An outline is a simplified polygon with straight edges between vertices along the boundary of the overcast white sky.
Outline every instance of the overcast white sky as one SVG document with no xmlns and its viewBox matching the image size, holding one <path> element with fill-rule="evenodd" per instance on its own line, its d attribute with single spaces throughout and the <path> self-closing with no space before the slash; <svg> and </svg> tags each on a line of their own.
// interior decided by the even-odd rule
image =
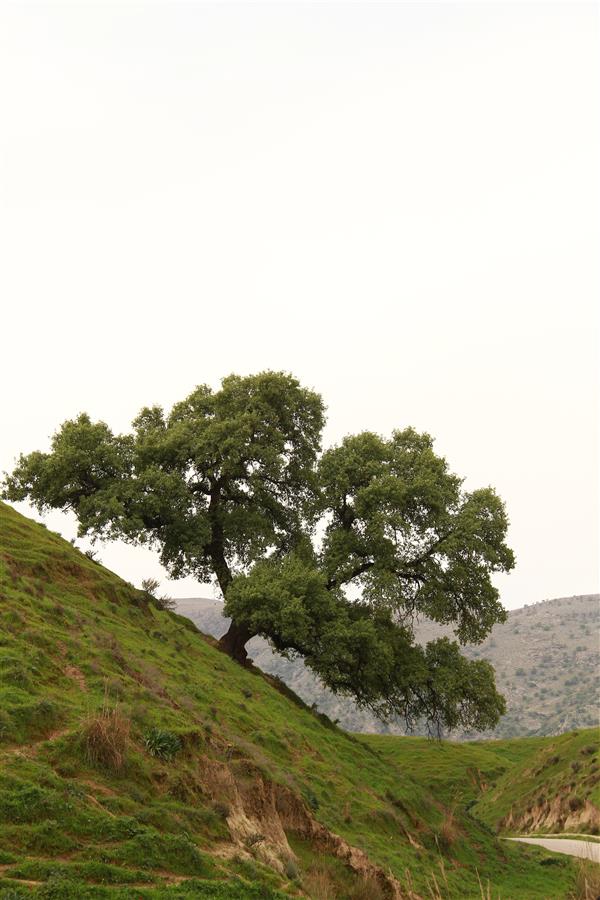
<svg viewBox="0 0 600 900">
<path fill-rule="evenodd" d="M 10 469 L 19 452 L 47 448 L 49 437 L 63 420 L 85 410 L 121 431 L 145 403 L 171 405 L 202 381 L 216 385 L 225 373 L 288 369 L 324 395 L 329 411 L 326 443 L 366 428 L 384 433 L 410 424 L 435 435 L 437 448 L 471 487 L 493 484 L 507 502 L 518 568 L 498 582 L 506 606 L 598 590 L 598 344 L 599 139 L 598 6 L 570 1 L 566 4 L 524 3 L 213 3 L 0 4 L 0 246 L 2 429 L 0 469 Z M 103 562 L 134 583 L 152 574 L 166 581 L 153 553 L 119 544 L 99 549 Z M 207 595 L 211 590 L 190 580 L 167 585 L 174 596 Z M 54 513 L 46 523 L 71 538 L 73 521 Z"/>
</svg>

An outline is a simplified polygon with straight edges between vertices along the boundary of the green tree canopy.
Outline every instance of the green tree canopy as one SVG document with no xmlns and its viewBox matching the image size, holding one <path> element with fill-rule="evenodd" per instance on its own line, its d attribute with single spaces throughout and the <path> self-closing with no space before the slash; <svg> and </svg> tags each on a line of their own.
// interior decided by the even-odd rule
<svg viewBox="0 0 600 900">
<path fill-rule="evenodd" d="M 496 692 L 493 673 L 488 663 L 467 661 L 456 643 L 444 638 L 421 647 L 414 643 L 413 627 L 419 615 L 453 626 L 460 643 L 480 642 L 505 615 L 490 575 L 513 568 L 513 555 L 505 542 L 507 519 L 502 502 L 491 488 L 468 492 L 433 449 L 432 439 L 411 429 L 394 432 L 389 440 L 367 432 L 345 438 L 339 446 L 320 452 L 324 413 L 322 399 L 286 373 L 267 372 L 252 376 L 225 377 L 218 392 L 201 385 L 167 415 L 158 406 L 142 409 L 129 434 L 116 435 L 102 422 L 95 423 L 85 414 L 64 423 L 53 438 L 50 452 L 21 456 L 13 473 L 6 478 L 4 496 L 10 500 L 28 499 L 41 510 L 56 508 L 75 512 L 81 535 L 151 544 L 160 550 L 162 562 L 171 576 L 217 580 L 232 622 L 221 647 L 243 663 L 246 643 L 254 634 L 264 635 L 282 654 L 299 654 L 331 690 L 349 695 L 381 717 L 403 716 L 409 725 L 420 717 L 439 727 L 491 728 L 505 709 L 503 698 Z"/>
</svg>

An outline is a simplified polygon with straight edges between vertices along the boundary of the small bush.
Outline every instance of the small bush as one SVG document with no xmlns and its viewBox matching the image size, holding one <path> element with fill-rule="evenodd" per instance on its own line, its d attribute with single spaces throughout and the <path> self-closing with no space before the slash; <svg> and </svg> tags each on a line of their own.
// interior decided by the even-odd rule
<svg viewBox="0 0 600 900">
<path fill-rule="evenodd" d="M 382 887 L 375 877 L 364 876 L 348 893 L 348 900 L 385 900 L 386 895 Z"/>
<path fill-rule="evenodd" d="M 248 847 L 252 847 L 257 844 L 265 840 L 265 836 L 262 833 L 256 832 L 250 834 L 246 837 L 244 842 Z"/>
<path fill-rule="evenodd" d="M 313 811 L 317 811 L 319 808 L 319 801 L 317 797 L 311 788 L 307 787 L 304 793 L 309 806 Z"/>
<path fill-rule="evenodd" d="M 35 707 L 37 715 L 40 719 L 52 719 L 56 717 L 56 707 L 52 700 L 46 698 L 42 698 Z"/>
<path fill-rule="evenodd" d="M 152 756 L 165 760 L 171 760 L 176 753 L 181 749 L 181 740 L 175 733 L 155 728 L 152 728 L 146 735 L 144 741 L 146 749 Z"/>
<path fill-rule="evenodd" d="M 13 732 L 13 722 L 9 713 L 4 710 L 0 709 L 0 742 L 10 740 Z"/>
<path fill-rule="evenodd" d="M 221 802 L 215 802 L 213 805 L 213 810 L 219 817 L 223 819 L 227 819 L 231 813 L 231 808 L 227 803 Z"/>
<path fill-rule="evenodd" d="M 573 796 L 569 798 L 568 804 L 571 811 L 575 811 L 582 808 L 584 806 L 584 802 L 582 798 L 577 796 Z"/>
<path fill-rule="evenodd" d="M 89 549 L 85 551 L 85 556 L 90 560 L 100 565 L 102 564 L 97 551 L 93 549 Z"/>
<path fill-rule="evenodd" d="M 299 876 L 299 870 L 297 865 L 294 859 L 291 857 L 286 860 L 285 866 L 285 874 L 288 879 L 292 880 L 296 880 Z"/>
<path fill-rule="evenodd" d="M 142 581 L 142 589 L 159 609 L 166 610 L 174 610 L 176 607 L 176 603 L 173 599 L 166 595 L 160 596 L 157 595 L 157 591 L 159 587 L 159 581 L 154 578 L 149 578 Z"/>
<path fill-rule="evenodd" d="M 104 706 L 100 712 L 94 715 L 90 715 L 84 722 L 81 729 L 81 736 L 86 758 L 91 765 L 106 768 L 112 771 L 119 771 L 123 767 L 129 742 L 130 722 L 117 709 Z"/>
</svg>

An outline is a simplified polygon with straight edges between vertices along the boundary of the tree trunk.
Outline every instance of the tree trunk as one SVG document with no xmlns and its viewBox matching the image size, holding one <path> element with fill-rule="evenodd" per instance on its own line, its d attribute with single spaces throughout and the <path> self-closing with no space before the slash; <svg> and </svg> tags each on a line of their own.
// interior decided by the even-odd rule
<svg viewBox="0 0 600 900">
<path fill-rule="evenodd" d="M 245 646 L 252 636 L 249 629 L 244 626 L 237 625 L 234 621 L 232 621 L 227 632 L 219 641 L 219 647 L 225 652 L 242 665 L 246 664 L 247 656 L 247 652 Z"/>
<path fill-rule="evenodd" d="M 211 541 L 206 547 L 206 551 L 210 558 L 213 565 L 213 570 L 219 584 L 224 600 L 232 580 L 232 575 L 225 554 L 223 528 L 220 516 L 221 488 L 222 480 L 211 484 L 210 500 L 208 510 L 208 514 L 211 521 Z M 246 664 L 247 656 L 245 646 L 249 639 L 253 636 L 247 627 L 238 625 L 232 620 L 229 629 L 219 642 L 219 647 L 230 656 L 242 665 Z"/>
</svg>

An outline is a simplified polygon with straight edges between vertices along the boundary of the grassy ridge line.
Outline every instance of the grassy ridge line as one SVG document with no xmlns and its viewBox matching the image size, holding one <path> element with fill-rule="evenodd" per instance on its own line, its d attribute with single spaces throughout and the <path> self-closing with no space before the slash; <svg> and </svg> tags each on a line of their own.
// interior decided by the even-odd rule
<svg viewBox="0 0 600 900">
<path fill-rule="evenodd" d="M 357 881 L 339 859 L 325 858 L 314 845 L 290 834 L 297 861 L 281 874 L 266 866 L 259 854 L 261 839 L 237 849 L 231 842 L 227 804 L 216 802 L 203 774 L 208 764 L 234 775 L 251 808 L 259 785 L 278 785 L 300 797 L 316 819 L 423 896 L 429 896 L 436 872 L 448 897 L 480 897 L 479 877 L 490 884 L 493 896 L 528 898 L 567 897 L 574 882 L 574 870 L 567 862 L 551 871 L 541 863 L 549 857 L 535 848 L 505 847 L 453 797 L 462 775 L 448 769 L 445 789 L 414 774 L 433 744 L 417 747 L 408 739 L 401 759 L 393 756 L 403 740 L 381 746 L 347 735 L 278 689 L 262 674 L 241 668 L 219 652 L 188 620 L 158 609 L 137 591 L 42 527 L 0 503 L 0 889 L 19 892 L 24 881 L 35 895 L 59 897 L 275 897 L 283 894 L 317 896 L 314 884 L 329 884 L 334 897 L 352 897 Z M 124 763 L 118 770 L 91 765 L 82 743 L 83 723 L 106 705 L 117 706 L 130 732 Z M 168 760 L 152 756 L 145 745 L 152 730 L 175 736 L 182 748 Z"/>
</svg>

